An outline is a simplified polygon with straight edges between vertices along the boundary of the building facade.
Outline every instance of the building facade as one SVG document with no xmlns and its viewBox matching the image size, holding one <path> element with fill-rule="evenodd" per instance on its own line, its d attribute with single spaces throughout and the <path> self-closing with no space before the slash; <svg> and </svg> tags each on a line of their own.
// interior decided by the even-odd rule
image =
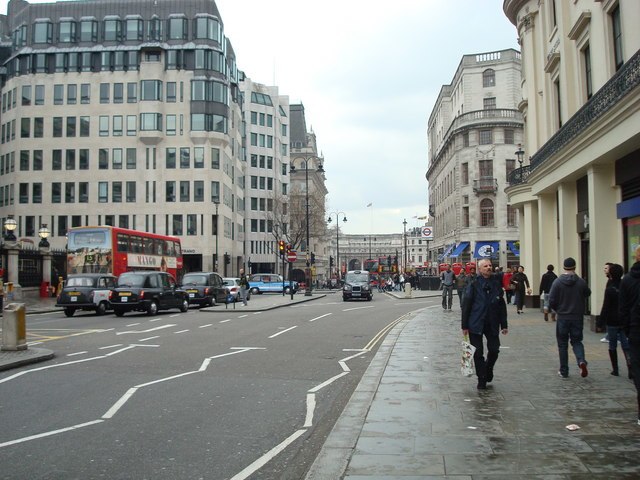
<svg viewBox="0 0 640 480">
<path fill-rule="evenodd" d="M 500 265 L 511 266 L 519 263 L 517 211 L 510 205 L 506 194 L 507 178 L 515 168 L 519 146 L 523 141 L 523 115 L 517 108 L 521 101 L 520 85 L 521 69 L 520 52 L 511 49 L 501 51 L 463 56 L 451 83 L 443 86 L 428 121 L 429 163 L 426 175 L 429 187 L 429 213 L 435 238 L 429 247 L 434 251 L 430 263 L 470 262 L 482 258 L 491 258 Z"/>
<path fill-rule="evenodd" d="M 591 312 L 596 313 L 601 307 L 606 278 L 601 272 L 605 262 L 621 263 L 627 268 L 632 262 L 633 249 L 640 243 L 640 33 L 636 25 L 640 14 L 640 2 L 633 0 L 576 0 L 572 2 L 556 1 L 504 0 L 504 12 L 517 29 L 523 57 L 522 100 L 519 108 L 525 119 L 524 145 L 526 164 L 512 173 L 507 191 L 510 203 L 519 210 L 521 221 L 521 255 L 531 279 L 536 285 L 547 264 L 561 265 L 564 257 L 573 256 L 578 262 L 577 272 L 589 282 L 593 293 L 589 301 Z"/>
</svg>

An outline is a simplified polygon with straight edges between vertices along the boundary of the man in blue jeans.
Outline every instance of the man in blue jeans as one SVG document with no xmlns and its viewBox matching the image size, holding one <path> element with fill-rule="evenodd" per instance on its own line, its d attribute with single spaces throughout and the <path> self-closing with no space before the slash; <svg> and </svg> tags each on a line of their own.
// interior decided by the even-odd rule
<svg viewBox="0 0 640 480">
<path fill-rule="evenodd" d="M 563 267 L 565 272 L 554 281 L 549 292 L 549 309 L 556 311 L 556 334 L 560 366 L 558 375 L 565 379 L 569 376 L 568 357 L 568 344 L 571 343 L 582 377 L 586 377 L 588 373 L 584 347 L 582 342 L 583 338 L 585 299 L 590 296 L 591 291 L 586 282 L 575 273 L 576 263 L 575 258 L 569 257 L 564 260 Z"/>
<path fill-rule="evenodd" d="M 447 310 L 452 310 L 452 300 L 454 284 L 457 278 L 451 268 L 451 265 L 447 265 L 447 269 L 441 273 L 442 297 L 442 305 L 443 309 Z"/>
</svg>

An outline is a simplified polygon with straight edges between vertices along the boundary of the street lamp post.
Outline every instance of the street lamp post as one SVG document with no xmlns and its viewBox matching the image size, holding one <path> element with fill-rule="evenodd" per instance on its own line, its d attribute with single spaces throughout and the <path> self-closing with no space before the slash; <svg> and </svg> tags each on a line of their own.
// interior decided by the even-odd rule
<svg viewBox="0 0 640 480">
<path fill-rule="evenodd" d="M 218 272 L 218 241 L 219 233 L 218 229 L 219 225 L 218 214 L 219 205 L 220 201 L 219 200 L 219 196 L 214 198 L 214 202 L 216 211 L 215 224 L 215 252 L 214 271 Z"/>
<path fill-rule="evenodd" d="M 522 168 L 523 165 L 524 155 L 525 152 L 522 149 L 522 145 L 520 144 L 518 144 L 518 149 L 515 153 L 520 168 Z"/>
<path fill-rule="evenodd" d="M 343 222 L 347 222 L 346 214 L 341 211 L 337 212 L 331 212 L 327 220 L 330 224 L 332 221 L 331 215 L 336 215 L 336 272 L 337 270 L 336 277 L 339 284 L 341 273 L 341 267 L 339 259 L 339 216 L 342 215 L 343 217 Z"/>
<path fill-rule="evenodd" d="M 403 271 L 406 275 L 407 261 L 407 237 L 406 228 L 407 222 L 405 218 L 403 222 L 404 230 L 404 256 L 403 267 Z"/>
<path fill-rule="evenodd" d="M 315 156 L 310 156 L 306 157 L 295 158 L 303 162 L 305 170 L 305 194 L 306 206 L 305 210 L 306 220 L 306 268 L 305 277 L 307 286 L 306 287 L 305 296 L 311 296 L 312 294 L 310 258 L 310 230 L 309 201 L 309 184 L 308 177 L 309 167 L 308 162 L 312 159 L 319 159 Z M 296 169 L 293 163 L 294 159 L 291 159 L 290 173 L 295 173 Z M 321 173 L 325 172 L 321 163 L 317 168 L 317 172 Z"/>
</svg>

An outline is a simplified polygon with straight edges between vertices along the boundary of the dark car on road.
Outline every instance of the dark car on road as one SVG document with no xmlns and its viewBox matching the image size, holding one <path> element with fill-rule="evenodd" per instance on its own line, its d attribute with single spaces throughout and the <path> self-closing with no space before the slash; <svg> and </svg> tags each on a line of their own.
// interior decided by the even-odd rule
<svg viewBox="0 0 640 480">
<path fill-rule="evenodd" d="M 227 288 L 221 276 L 215 272 L 191 272 L 184 275 L 180 283 L 180 288 L 186 291 L 189 297 L 189 303 L 204 306 L 213 306 L 217 303 L 226 303 Z"/>
<path fill-rule="evenodd" d="M 183 312 L 189 311 L 189 298 L 187 292 L 179 288 L 173 276 L 166 272 L 154 271 L 132 271 L 121 274 L 118 278 L 117 287 L 111 291 L 110 299 L 114 312 L 117 316 L 122 316 L 127 312 L 134 311 L 145 312 L 149 315 L 155 315 L 158 311 L 176 308 Z"/>
<path fill-rule="evenodd" d="M 348 271 L 345 277 L 342 291 L 343 297 L 343 301 L 354 299 L 365 299 L 371 302 L 373 295 L 373 290 L 370 281 L 370 275 L 368 271 L 364 270 L 355 270 L 353 271 Z"/>
<path fill-rule="evenodd" d="M 55 306 L 63 308 L 66 316 L 71 317 L 78 310 L 93 311 L 98 315 L 104 315 L 111 307 L 109 296 L 111 289 L 116 287 L 116 277 L 109 274 L 78 274 L 69 276 L 61 292 L 57 297 L 57 301 Z"/>
</svg>

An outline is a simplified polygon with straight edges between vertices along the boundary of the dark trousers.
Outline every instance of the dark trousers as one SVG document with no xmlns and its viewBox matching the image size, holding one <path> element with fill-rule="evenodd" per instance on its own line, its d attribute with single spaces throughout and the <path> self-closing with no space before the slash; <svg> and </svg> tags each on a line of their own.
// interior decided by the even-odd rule
<svg viewBox="0 0 640 480">
<path fill-rule="evenodd" d="M 638 412 L 638 419 L 640 419 L 640 327 L 631 327 L 628 337 L 629 345 L 630 367 L 634 377 L 633 379 L 637 394 Z"/>
<path fill-rule="evenodd" d="M 485 334 L 476 334 L 469 332 L 469 341 L 476 349 L 474 355 L 474 361 L 477 377 L 480 379 L 486 379 L 487 370 L 492 370 L 498 358 L 500 347 L 500 342 L 499 335 L 493 335 L 485 331 Z M 487 342 L 487 359 L 484 358 L 484 353 L 483 336 L 486 336 Z"/>
</svg>

